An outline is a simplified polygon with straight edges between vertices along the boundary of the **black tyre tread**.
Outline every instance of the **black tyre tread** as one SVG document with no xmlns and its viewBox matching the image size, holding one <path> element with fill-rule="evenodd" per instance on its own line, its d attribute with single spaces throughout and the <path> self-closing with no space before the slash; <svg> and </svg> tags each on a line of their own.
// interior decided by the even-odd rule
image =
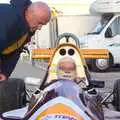
<svg viewBox="0 0 120 120">
<path fill-rule="evenodd" d="M 113 104 L 118 112 L 119 110 L 120 112 L 120 79 L 119 79 L 115 82 L 113 90 Z"/>
<path fill-rule="evenodd" d="M 25 94 L 25 85 L 23 80 L 21 79 L 12 78 L 7 81 L 1 82 L 0 85 L 0 113 L 1 113 L 11 110 L 22 107 L 24 104 L 25 106 L 25 102 L 22 102 L 26 99 Z"/>
</svg>

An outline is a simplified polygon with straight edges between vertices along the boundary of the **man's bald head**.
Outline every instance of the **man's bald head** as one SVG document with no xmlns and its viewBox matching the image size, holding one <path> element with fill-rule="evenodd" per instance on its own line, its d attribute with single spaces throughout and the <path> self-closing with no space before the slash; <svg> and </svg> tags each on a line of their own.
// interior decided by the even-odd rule
<svg viewBox="0 0 120 120">
<path fill-rule="evenodd" d="M 25 12 L 25 16 L 27 21 L 30 28 L 30 29 L 34 30 L 39 29 L 41 29 L 42 25 L 44 25 L 48 23 L 51 17 L 51 13 L 50 9 L 46 3 L 42 2 L 34 2 L 36 3 L 32 3 Z"/>
</svg>

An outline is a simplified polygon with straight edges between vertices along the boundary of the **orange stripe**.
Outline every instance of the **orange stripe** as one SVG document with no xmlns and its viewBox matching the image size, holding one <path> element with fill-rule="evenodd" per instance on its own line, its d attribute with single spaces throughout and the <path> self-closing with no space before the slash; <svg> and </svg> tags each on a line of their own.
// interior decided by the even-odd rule
<svg viewBox="0 0 120 120">
<path fill-rule="evenodd" d="M 41 113 L 39 114 L 41 115 L 37 116 L 36 120 L 40 120 L 47 115 L 57 115 L 70 116 L 76 119 L 77 120 L 84 120 L 84 118 L 77 113 L 75 112 L 77 111 L 75 111 L 71 108 L 63 104 L 59 103 L 55 105 L 51 107 L 50 107 Z"/>
</svg>

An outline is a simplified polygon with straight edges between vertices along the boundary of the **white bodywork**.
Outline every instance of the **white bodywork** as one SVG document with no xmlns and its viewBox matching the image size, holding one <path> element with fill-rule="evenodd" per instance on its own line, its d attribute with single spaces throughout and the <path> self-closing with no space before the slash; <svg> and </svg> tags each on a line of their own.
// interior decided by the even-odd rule
<svg viewBox="0 0 120 120">
<path fill-rule="evenodd" d="M 120 0 L 96 0 L 96 1 L 92 3 L 91 8 L 91 9 L 93 12 L 102 13 L 119 13 L 120 11 Z"/>
<path fill-rule="evenodd" d="M 100 49 L 105 48 L 109 50 L 113 58 L 113 62 L 115 62 L 112 64 L 120 64 L 120 53 L 119 55 L 120 49 L 120 0 L 99 0 L 95 1 L 92 5 L 91 9 L 95 12 L 97 12 L 101 14 L 102 16 L 105 13 L 112 13 L 113 15 L 113 17 L 106 23 L 105 24 L 103 28 L 102 27 L 99 33 L 94 33 L 95 31 L 94 29 L 92 34 L 92 32 L 87 35 L 83 37 L 80 37 L 81 48 L 82 48 L 96 49 L 94 48 Z M 112 32 L 112 36 L 110 37 L 106 37 L 106 32 L 107 32 L 109 28 L 110 28 Z M 100 23 L 98 23 L 96 27 L 97 30 L 100 26 Z"/>
<path fill-rule="evenodd" d="M 12 118 L 16 119 L 14 118 L 19 118 L 20 119 L 24 118 L 24 117 L 28 110 L 28 106 L 24 107 L 20 109 L 9 111 L 2 114 L 4 116 L 2 117 L 11 118 L 12 120 Z"/>
</svg>

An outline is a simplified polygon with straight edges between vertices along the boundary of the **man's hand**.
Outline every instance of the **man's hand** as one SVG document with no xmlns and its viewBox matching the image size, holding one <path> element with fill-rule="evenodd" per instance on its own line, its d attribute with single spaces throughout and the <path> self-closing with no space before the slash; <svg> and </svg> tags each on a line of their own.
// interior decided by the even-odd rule
<svg viewBox="0 0 120 120">
<path fill-rule="evenodd" d="M 0 82 L 3 81 L 7 80 L 7 77 L 2 73 L 0 73 Z"/>
</svg>

